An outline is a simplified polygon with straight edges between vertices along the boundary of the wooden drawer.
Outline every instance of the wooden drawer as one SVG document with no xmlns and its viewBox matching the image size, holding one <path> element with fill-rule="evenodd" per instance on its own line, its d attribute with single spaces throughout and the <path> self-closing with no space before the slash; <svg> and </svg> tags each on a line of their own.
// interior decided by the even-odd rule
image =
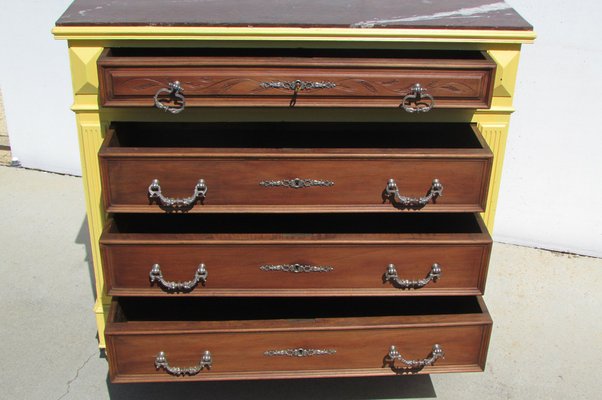
<svg viewBox="0 0 602 400">
<path fill-rule="evenodd" d="M 245 214 L 171 215 L 117 214 L 109 224 L 100 239 L 106 287 L 110 296 L 334 296 L 367 295 L 408 296 L 421 295 L 470 295 L 483 293 L 492 241 L 480 217 L 472 214 L 378 214 Z"/>
<path fill-rule="evenodd" d="M 401 109 L 404 97 L 412 93 L 412 86 L 419 83 L 434 99 L 436 108 L 490 108 L 496 64 L 484 51 L 433 51 L 298 49 L 153 49 L 113 48 L 105 50 L 98 60 L 101 104 L 106 107 L 122 106 L 153 107 L 155 94 L 175 81 L 180 82 L 187 107 L 244 106 L 297 107 L 393 107 Z M 178 107 L 169 98 L 169 90 L 165 90 L 158 99 L 168 105 Z M 430 104 L 430 100 L 422 100 L 424 105 Z M 410 108 L 417 105 L 408 100 Z"/>
<path fill-rule="evenodd" d="M 473 124 L 332 123 L 220 123 L 196 124 L 114 123 L 108 133 L 100 154 L 104 201 L 108 212 L 154 212 L 177 211 L 204 212 L 341 212 L 413 210 L 449 212 L 482 212 L 485 208 L 493 154 Z M 169 205 L 171 199 L 192 196 L 196 191 L 197 196 L 177 206 Z M 202 178 L 205 192 L 194 188 Z M 151 190 L 149 185 L 156 180 L 158 184 Z M 157 196 L 160 188 L 162 198 Z"/>
<path fill-rule="evenodd" d="M 176 299 L 158 299 L 124 298 L 113 300 L 106 329 L 106 336 L 111 382 L 138 382 L 362 376 L 426 373 L 483 371 L 492 323 L 481 297 L 364 298 L 356 297 L 319 299 L 306 298 Z M 408 367 L 401 361 L 390 358 L 391 345 L 404 359 L 418 361 L 418 365 Z M 202 359 L 211 365 L 197 372 L 194 366 L 200 366 Z M 189 373 L 179 374 L 173 368 L 191 368 Z"/>
</svg>

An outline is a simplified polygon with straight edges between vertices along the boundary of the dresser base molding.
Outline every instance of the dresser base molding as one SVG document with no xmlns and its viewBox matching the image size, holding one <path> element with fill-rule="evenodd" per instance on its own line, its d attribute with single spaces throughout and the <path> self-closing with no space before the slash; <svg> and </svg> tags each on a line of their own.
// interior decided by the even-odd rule
<svg viewBox="0 0 602 400">
<path fill-rule="evenodd" d="M 492 322 L 483 300 L 479 297 L 447 298 L 373 298 L 320 299 L 247 299 L 242 303 L 226 299 L 200 300 L 165 299 L 151 303 L 146 299 L 113 300 L 106 332 L 111 382 L 155 382 L 209 380 L 267 379 L 369 376 L 386 376 L 456 372 L 478 372 L 484 369 Z M 193 375 L 176 376 L 156 367 L 152 361 L 161 352 L 168 357 L 170 365 L 185 367 L 196 364 L 206 350 L 211 353 L 212 366 Z M 418 360 L 429 358 L 436 343 L 444 350 L 445 358 L 435 360 L 432 366 L 404 368 L 388 359 L 389 347 L 394 346 L 405 359 Z M 275 349 L 330 349 L 326 354 L 304 357 L 268 357 L 265 352 Z M 267 304 L 277 304 L 272 311 Z M 287 314 L 291 318 L 279 319 Z"/>
</svg>

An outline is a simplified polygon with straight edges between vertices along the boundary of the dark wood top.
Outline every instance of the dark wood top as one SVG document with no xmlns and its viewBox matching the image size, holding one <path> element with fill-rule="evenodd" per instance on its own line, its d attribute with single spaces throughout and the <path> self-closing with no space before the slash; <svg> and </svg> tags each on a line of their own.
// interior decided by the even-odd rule
<svg viewBox="0 0 602 400">
<path fill-rule="evenodd" d="M 483 29 L 502 30 L 532 30 L 532 26 L 505 2 L 493 0 L 436 0 L 432 1 L 410 0 L 170 0 L 75 0 L 55 24 L 59 26 L 158 26 L 275 27 L 389 28 Z"/>
</svg>

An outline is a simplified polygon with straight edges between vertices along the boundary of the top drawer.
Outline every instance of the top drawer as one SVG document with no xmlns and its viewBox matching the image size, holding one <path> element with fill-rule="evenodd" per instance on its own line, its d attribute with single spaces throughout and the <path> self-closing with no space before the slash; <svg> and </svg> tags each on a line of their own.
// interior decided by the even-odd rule
<svg viewBox="0 0 602 400">
<path fill-rule="evenodd" d="M 204 106 L 339 107 L 396 107 L 410 112 L 427 111 L 434 108 L 490 108 L 496 64 L 485 52 L 473 51 L 342 50 L 318 49 L 170 49 L 113 48 L 104 50 L 98 61 L 101 104 L 105 106 L 156 107 L 176 113 L 187 107 Z M 180 91 L 172 85 L 179 82 Z"/>
</svg>

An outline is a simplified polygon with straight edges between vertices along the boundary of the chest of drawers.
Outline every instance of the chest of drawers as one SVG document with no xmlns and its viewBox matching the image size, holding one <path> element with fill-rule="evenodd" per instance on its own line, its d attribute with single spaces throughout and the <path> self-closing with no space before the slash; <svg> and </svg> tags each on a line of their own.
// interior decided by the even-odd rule
<svg viewBox="0 0 602 400">
<path fill-rule="evenodd" d="M 167 8 L 159 2 L 114 2 L 108 11 L 88 0 L 77 0 L 56 24 L 55 37 L 68 39 L 96 284 L 100 346 L 107 349 L 111 379 L 118 382 L 287 378 L 479 371 L 484 368 L 492 322 L 483 299 L 492 241 L 488 233 L 492 228 L 520 46 L 535 39 L 530 26 L 503 2 L 493 8 L 479 0 L 436 5 L 412 3 L 402 10 L 397 1 L 375 1 L 369 11 L 361 1 L 305 2 L 192 3 L 181 1 Z M 288 4 L 297 14 L 274 12 Z"/>
</svg>

